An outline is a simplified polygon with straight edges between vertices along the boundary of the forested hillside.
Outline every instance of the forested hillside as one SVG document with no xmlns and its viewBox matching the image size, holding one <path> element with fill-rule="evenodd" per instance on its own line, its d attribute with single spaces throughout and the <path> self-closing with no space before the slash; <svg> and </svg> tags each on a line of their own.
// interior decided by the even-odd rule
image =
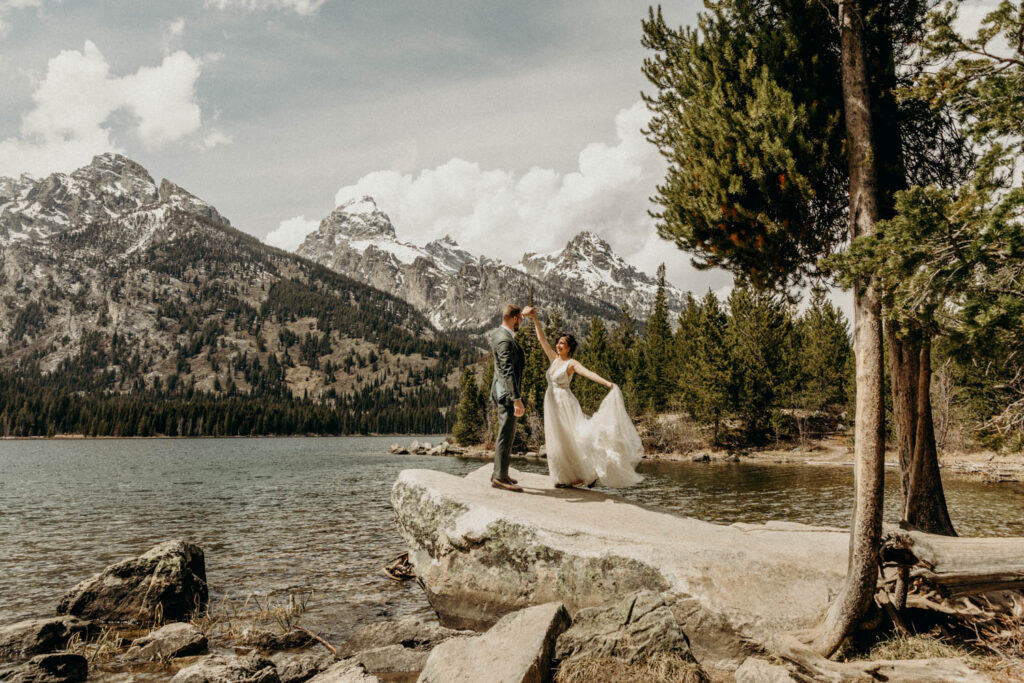
<svg viewBox="0 0 1024 683">
<path fill-rule="evenodd" d="M 424 317 L 400 300 L 293 255 L 272 248 L 229 226 L 220 216 L 173 204 L 153 194 L 124 213 L 99 211 L 28 239 L 10 239 L 0 250 L 0 435 L 220 435 L 444 431 L 451 424 L 447 412 L 456 395 L 454 384 L 465 348 L 437 336 Z M 124 203 L 124 173 L 141 174 L 129 161 L 106 154 L 85 170 L 100 204 Z M 28 191 L 17 202 L 0 205 L 8 227 L 20 216 L 43 215 L 39 194 Z M 65 176 L 50 176 L 49 185 L 64 183 L 73 191 L 52 194 L 42 208 L 59 217 L 69 215 L 76 185 Z M 136 185 L 153 184 L 146 175 Z"/>
</svg>

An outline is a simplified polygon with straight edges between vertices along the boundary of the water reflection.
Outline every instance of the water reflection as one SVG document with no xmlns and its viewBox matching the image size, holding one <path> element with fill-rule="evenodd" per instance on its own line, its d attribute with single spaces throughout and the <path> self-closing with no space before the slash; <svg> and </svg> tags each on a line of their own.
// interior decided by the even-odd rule
<svg viewBox="0 0 1024 683">
<path fill-rule="evenodd" d="M 364 438 L 47 441 L 0 441 L 0 623 L 52 613 L 59 596 L 73 584 L 113 562 L 139 554 L 158 542 L 177 537 L 193 540 L 205 549 L 213 599 L 243 602 L 250 593 L 309 587 L 316 592 L 304 622 L 335 639 L 343 638 L 359 623 L 381 617 L 426 611 L 428 607 L 416 583 L 398 584 L 383 576 L 381 565 L 405 548 L 394 528 L 389 489 L 402 468 L 428 467 L 461 476 L 481 466 L 481 461 L 438 457 L 392 456 L 384 452 L 394 437 Z M 644 462 L 645 483 L 622 494 L 629 499 L 716 522 L 787 520 L 846 527 L 851 503 L 852 474 L 849 468 L 794 465 L 741 465 Z M 962 534 L 1023 535 L 1020 486 L 996 486 L 951 479 L 946 484 L 953 520 Z M 896 480 L 889 476 L 889 519 L 895 520 Z M 545 472 L 544 463 L 515 463 L 522 470 Z"/>
</svg>

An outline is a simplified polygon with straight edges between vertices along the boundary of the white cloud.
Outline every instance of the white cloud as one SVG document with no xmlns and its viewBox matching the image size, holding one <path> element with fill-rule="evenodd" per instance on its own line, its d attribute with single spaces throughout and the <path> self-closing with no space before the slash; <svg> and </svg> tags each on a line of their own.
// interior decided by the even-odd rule
<svg viewBox="0 0 1024 683">
<path fill-rule="evenodd" d="M 302 242 L 305 236 L 317 229 L 319 221 L 308 220 L 303 216 L 299 216 L 281 222 L 278 228 L 269 233 L 265 239 L 267 244 L 289 251 L 294 251 Z"/>
<path fill-rule="evenodd" d="M 277 10 L 292 11 L 300 15 L 308 16 L 317 13 L 326 0 L 206 0 L 206 6 L 221 9 L 240 9 L 248 11 Z"/>
<path fill-rule="evenodd" d="M 184 31 L 186 22 L 184 17 L 178 17 L 166 25 L 163 31 L 163 37 L 164 53 L 171 53 L 180 47 L 184 35 Z"/>
<path fill-rule="evenodd" d="M 566 173 L 535 167 L 523 173 L 499 169 L 484 169 L 477 163 L 455 158 L 437 167 L 414 174 L 390 170 L 373 172 L 337 192 L 336 204 L 370 194 L 381 209 L 390 215 L 400 239 L 422 244 L 449 234 L 471 251 L 514 262 L 525 252 L 556 251 L 581 230 L 590 230 L 605 238 L 617 253 L 651 274 L 663 260 L 667 265 L 669 280 L 678 286 L 703 291 L 731 280 L 725 273 L 697 272 L 689 263 L 688 256 L 657 236 L 648 212 L 652 207 L 649 198 L 665 174 L 665 161 L 640 131 L 649 118 L 644 104 L 639 102 L 615 116 L 615 143 L 593 142 L 579 152 L 576 169 Z M 287 221 L 290 230 L 304 225 Z M 310 232 L 317 225 L 305 222 Z"/>
<path fill-rule="evenodd" d="M 201 127 L 201 111 L 195 97 L 195 84 L 200 75 L 204 61 L 181 50 L 166 56 L 160 66 L 139 68 L 135 73 L 120 77 L 111 76 L 108 63 L 94 43 L 87 40 L 82 51 L 66 50 L 48 61 L 46 74 L 33 93 L 34 108 L 22 116 L 19 135 L 0 141 L 0 174 L 15 175 L 26 172 L 40 175 L 55 171 L 68 171 L 87 163 L 93 155 L 106 151 L 119 151 L 110 119 L 115 112 L 126 111 L 131 115 L 129 130 L 146 147 L 157 147 L 181 140 L 199 131 Z"/>
</svg>

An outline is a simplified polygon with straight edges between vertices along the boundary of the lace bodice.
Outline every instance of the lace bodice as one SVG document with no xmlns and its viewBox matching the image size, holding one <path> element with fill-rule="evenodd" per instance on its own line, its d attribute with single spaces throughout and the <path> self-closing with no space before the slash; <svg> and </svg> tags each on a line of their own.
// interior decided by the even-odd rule
<svg viewBox="0 0 1024 683">
<path fill-rule="evenodd" d="M 551 364 L 546 374 L 549 384 L 557 388 L 569 389 L 572 377 L 567 372 L 569 361 L 563 361 L 557 357 Z"/>
</svg>

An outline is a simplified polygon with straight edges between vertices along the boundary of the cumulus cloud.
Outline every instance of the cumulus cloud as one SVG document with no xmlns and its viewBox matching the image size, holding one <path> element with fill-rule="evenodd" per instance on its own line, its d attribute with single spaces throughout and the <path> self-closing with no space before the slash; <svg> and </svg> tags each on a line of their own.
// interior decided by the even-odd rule
<svg viewBox="0 0 1024 683">
<path fill-rule="evenodd" d="M 165 54 L 175 51 L 181 44 L 184 35 L 184 31 L 186 22 L 184 17 L 178 17 L 165 25 L 162 36 Z"/>
<path fill-rule="evenodd" d="M 669 278 L 675 285 L 702 291 L 709 286 L 717 287 L 730 278 L 721 274 L 698 273 L 691 267 L 687 256 L 656 236 L 649 199 L 665 172 L 665 161 L 641 133 L 649 115 L 642 101 L 616 114 L 614 143 L 596 142 L 587 145 L 578 155 L 576 168 L 570 172 L 534 167 L 522 173 L 501 169 L 484 169 L 477 163 L 458 158 L 415 174 L 389 170 L 374 171 L 336 192 L 336 205 L 369 194 L 391 218 L 400 239 L 422 244 L 449 234 L 471 251 L 515 263 L 524 252 L 547 252 L 559 249 L 580 231 L 589 230 L 605 238 L 617 253 L 651 274 L 660 262 L 666 262 Z M 287 222 L 290 229 L 315 229 L 315 223 Z"/>
<path fill-rule="evenodd" d="M 240 9 L 248 11 L 277 10 L 292 11 L 298 14 L 307 16 L 317 13 L 326 0 L 206 0 L 206 6 L 221 9 Z"/>
<path fill-rule="evenodd" d="M 314 220 L 308 220 L 303 216 L 299 216 L 281 222 L 278 228 L 269 233 L 265 240 L 267 244 L 289 251 L 294 251 L 302 242 L 306 235 L 314 231 L 318 226 L 318 222 Z"/>
<path fill-rule="evenodd" d="M 0 174 L 15 175 L 25 172 L 36 174 L 71 170 L 85 164 L 97 153 L 121 150 L 115 139 L 111 117 L 124 110 L 130 115 L 129 131 L 146 147 L 157 147 L 189 137 L 201 129 L 201 111 L 195 96 L 195 86 L 205 61 L 181 50 L 167 55 L 159 66 L 139 68 L 135 73 L 120 77 L 112 76 L 107 61 L 93 42 L 87 40 L 82 51 L 66 50 L 48 61 L 46 74 L 33 93 L 34 108 L 22 116 L 19 135 L 0 141 Z"/>
</svg>

